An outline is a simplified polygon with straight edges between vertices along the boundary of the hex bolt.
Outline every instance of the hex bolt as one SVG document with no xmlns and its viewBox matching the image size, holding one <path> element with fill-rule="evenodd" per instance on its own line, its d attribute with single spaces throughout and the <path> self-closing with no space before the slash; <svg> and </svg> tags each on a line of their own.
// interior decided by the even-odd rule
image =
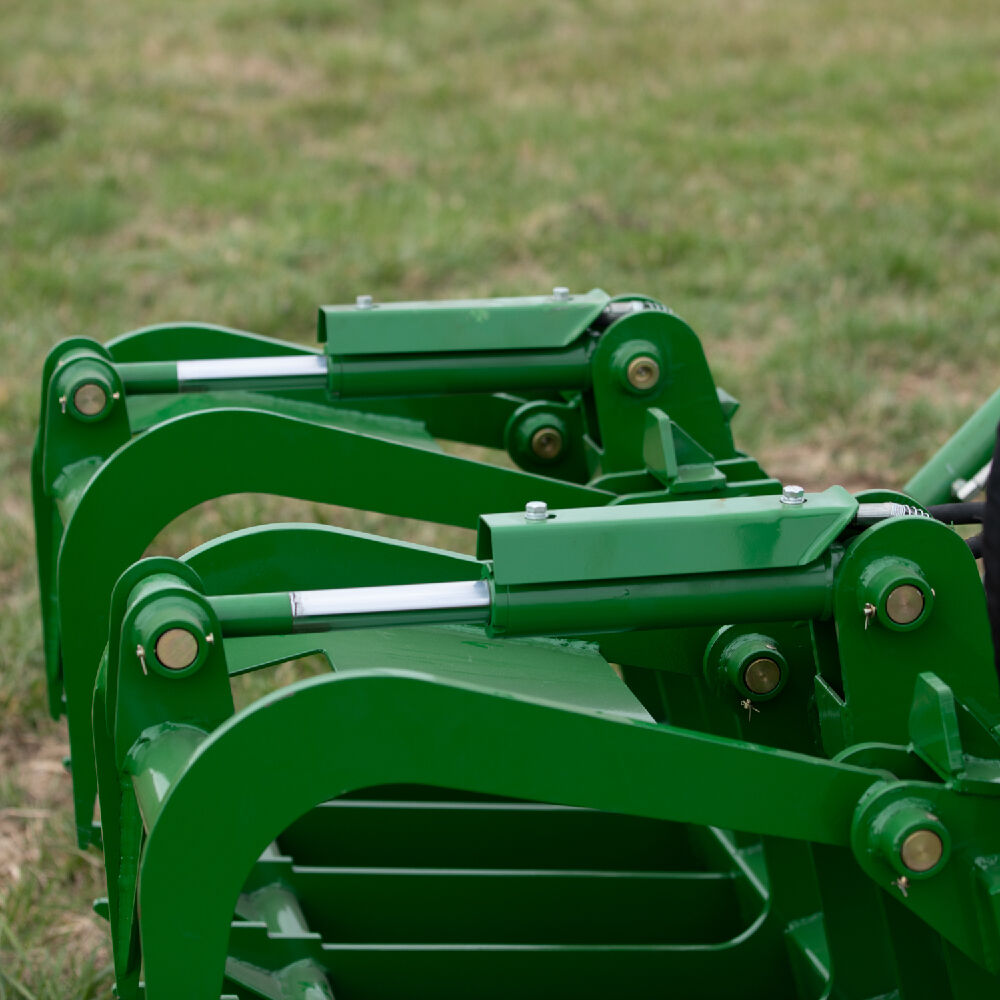
<svg viewBox="0 0 1000 1000">
<path fill-rule="evenodd" d="M 805 491 L 803 487 L 799 485 L 787 485 L 783 487 L 780 502 L 787 505 L 800 505 L 806 503 Z"/>
<path fill-rule="evenodd" d="M 96 382 L 84 382 L 76 388 L 73 394 L 73 404 L 76 410 L 81 414 L 89 417 L 96 416 L 104 410 L 108 402 L 108 395 L 104 388 Z"/>
<path fill-rule="evenodd" d="M 570 298 L 570 292 L 567 286 L 557 286 L 553 288 L 552 297 L 557 301 L 568 301 Z"/>
<path fill-rule="evenodd" d="M 938 833 L 930 829 L 918 829 L 909 834 L 902 843 L 900 850 L 900 858 L 904 866 L 912 872 L 920 873 L 929 871 L 937 866 L 941 862 L 944 852 L 943 842 Z"/>
<path fill-rule="evenodd" d="M 901 584 L 893 589 L 886 598 L 885 605 L 886 614 L 895 623 L 901 625 L 909 625 L 916 621 L 923 612 L 925 603 L 923 595 L 919 588 L 911 584 Z"/>
<path fill-rule="evenodd" d="M 531 439 L 531 450 L 536 457 L 545 460 L 553 460 L 561 454 L 563 447 L 563 434 L 554 426 L 544 426 L 533 433 Z"/>
<path fill-rule="evenodd" d="M 748 664 L 745 669 L 743 679 L 748 690 L 757 695 L 764 695 L 769 694 L 777 688 L 781 680 L 781 670 L 779 665 L 775 660 L 768 657 L 759 657 Z"/>
<path fill-rule="evenodd" d="M 660 376 L 660 366 L 656 359 L 648 355 L 641 355 L 632 359 L 628 364 L 626 374 L 629 385 L 636 390 L 645 391 L 652 389 L 658 383 Z"/>
<path fill-rule="evenodd" d="M 526 521 L 545 521 L 548 517 L 548 507 L 546 502 L 542 501 L 530 501 L 526 503 L 524 515 Z"/>
<path fill-rule="evenodd" d="M 356 308 L 361 309 L 369 309 L 373 308 L 373 297 L 368 294 L 363 294 L 356 297 Z"/>
<path fill-rule="evenodd" d="M 184 670 L 191 666 L 198 657 L 199 645 L 197 637 L 187 629 L 178 627 L 172 627 L 165 630 L 158 638 L 155 645 L 155 652 L 158 662 L 167 669 L 177 671 Z"/>
</svg>

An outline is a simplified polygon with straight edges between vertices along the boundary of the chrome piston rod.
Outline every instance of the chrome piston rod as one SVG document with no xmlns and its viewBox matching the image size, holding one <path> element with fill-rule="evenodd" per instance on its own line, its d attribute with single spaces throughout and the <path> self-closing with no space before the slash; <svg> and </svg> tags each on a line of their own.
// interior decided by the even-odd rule
<svg viewBox="0 0 1000 1000">
<path fill-rule="evenodd" d="M 321 631 L 332 629 L 414 624 L 427 622 L 485 624 L 489 622 L 491 599 L 489 585 L 486 580 L 311 590 L 245 595 L 212 596 L 210 600 L 226 636 Z"/>
<path fill-rule="evenodd" d="M 328 368 L 326 355 L 302 355 L 281 357 L 190 360 L 176 362 L 178 387 L 180 391 L 187 391 L 221 387 L 256 385 L 262 383 L 271 386 L 277 383 L 306 387 L 323 387 L 326 383 Z"/>
</svg>

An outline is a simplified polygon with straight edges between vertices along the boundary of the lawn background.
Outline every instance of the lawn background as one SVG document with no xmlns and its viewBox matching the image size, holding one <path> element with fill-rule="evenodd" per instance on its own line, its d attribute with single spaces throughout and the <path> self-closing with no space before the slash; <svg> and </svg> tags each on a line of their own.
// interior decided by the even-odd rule
<svg viewBox="0 0 1000 1000">
<path fill-rule="evenodd" d="M 103 339 L 144 324 L 181 319 L 211 321 L 309 343 L 317 305 L 369 292 L 381 300 L 535 294 L 557 285 L 646 293 L 666 301 L 699 331 L 718 382 L 743 401 L 734 426 L 739 443 L 785 481 L 899 486 L 1000 381 L 1000 131 L 1000 12 L 992 2 L 720 0 L 687 3 L 646 0 L 396 0 L 215 0 L 171 4 L 149 0 L 4 0 L 0 9 L 0 999 L 57 1000 L 109 995 L 105 931 L 88 902 L 104 892 L 101 860 L 72 846 L 64 729 L 45 716 L 28 479 L 40 367 L 46 351 L 61 337 L 83 334 Z M 159 542 L 169 552 L 242 524 L 292 517 L 379 528 L 379 519 L 313 506 L 239 497 L 187 516 Z"/>
</svg>

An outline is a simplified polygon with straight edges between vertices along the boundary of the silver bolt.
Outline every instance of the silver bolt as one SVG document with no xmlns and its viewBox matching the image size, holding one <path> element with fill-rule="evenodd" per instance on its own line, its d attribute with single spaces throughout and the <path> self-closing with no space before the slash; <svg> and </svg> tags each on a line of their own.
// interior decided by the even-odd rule
<svg viewBox="0 0 1000 1000">
<path fill-rule="evenodd" d="M 568 301 L 570 297 L 570 293 L 568 288 L 564 286 L 557 286 L 553 288 L 552 297 L 558 301 Z"/>
<path fill-rule="evenodd" d="M 371 295 L 365 294 L 356 296 L 356 307 L 359 309 L 371 309 L 373 306 L 373 299 Z"/>
<path fill-rule="evenodd" d="M 787 505 L 800 505 L 806 503 L 805 491 L 803 487 L 798 485 L 787 485 L 783 487 L 780 502 Z"/>
<path fill-rule="evenodd" d="M 526 503 L 524 516 L 526 521 L 545 521 L 548 517 L 548 507 L 546 502 L 542 501 L 530 501 Z"/>
</svg>

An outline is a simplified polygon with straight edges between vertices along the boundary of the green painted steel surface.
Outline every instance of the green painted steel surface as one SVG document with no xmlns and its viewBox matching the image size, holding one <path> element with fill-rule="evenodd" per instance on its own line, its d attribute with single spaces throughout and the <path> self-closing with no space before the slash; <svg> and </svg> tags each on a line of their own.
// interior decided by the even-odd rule
<svg viewBox="0 0 1000 1000">
<path fill-rule="evenodd" d="M 648 830 L 624 825 L 626 817 L 603 816 L 603 828 L 590 830 L 591 818 L 602 819 L 602 814 L 546 809 L 523 814 L 533 828 L 527 839 L 515 833 L 522 826 L 521 807 L 509 807 L 506 812 L 514 822 L 507 835 L 497 842 L 496 812 L 483 829 L 486 837 L 450 840 L 445 830 L 456 821 L 462 822 L 479 808 L 455 803 L 444 813 L 447 826 L 441 827 L 441 817 L 431 808 L 419 811 L 440 833 L 429 840 L 416 838 L 413 822 L 406 822 L 407 837 L 393 839 L 398 846 L 409 844 L 410 864 L 420 864 L 418 859 L 436 843 L 438 852 L 460 862 L 456 849 L 462 842 L 480 853 L 478 864 L 486 876 L 493 872 L 492 882 L 500 891 L 510 877 L 516 885 L 519 875 L 493 868 L 500 859 L 495 846 L 507 843 L 512 853 L 502 863 L 528 869 L 521 878 L 525 890 L 531 887 L 536 909 L 550 905 L 549 927 L 564 923 L 563 894 L 556 885 L 549 905 L 544 902 L 549 881 L 537 868 L 541 865 L 581 865 L 590 879 L 600 877 L 595 887 L 604 886 L 614 900 L 614 886 L 620 882 L 611 870 L 600 874 L 593 867 L 615 866 L 611 855 L 619 855 L 618 866 L 668 864 L 701 870 L 692 856 L 689 836 L 679 832 L 668 837 L 669 830 L 653 827 Z M 351 572 L 344 557 L 353 548 L 362 557 L 365 543 L 362 536 L 309 526 L 287 526 L 251 530 L 203 547 L 191 557 L 214 585 L 212 590 L 227 589 L 244 565 L 248 585 L 291 586 L 296 583 L 314 586 L 330 579 L 316 556 L 326 553 L 333 557 L 328 564 L 341 573 Z M 588 949 L 583 946 L 535 946 L 525 950 L 523 945 L 476 945 L 474 951 L 494 966 L 499 961 L 497 974 L 502 982 L 518 981 L 528 970 L 523 961 L 529 957 L 545 983 L 558 973 L 561 978 L 572 970 L 565 965 L 566 957 L 586 958 L 592 971 L 603 983 L 614 968 L 618 977 L 634 972 L 636 956 L 649 967 L 644 976 L 658 977 L 671 971 L 683 974 L 701 965 L 706 945 L 605 945 Z M 450 978 L 441 979 L 468 951 L 460 945 L 434 945 L 424 948 L 410 944 L 399 951 L 396 965 L 401 975 L 418 977 L 409 990 L 423 996 L 435 989 L 447 991 Z M 338 965 L 337 989 L 346 988 L 346 978 L 356 982 L 357 989 L 376 990 L 383 963 L 357 962 L 361 956 L 392 955 L 392 946 L 360 945 L 344 947 Z M 761 990 L 766 981 L 771 987 L 782 978 L 782 966 L 764 956 L 774 951 L 774 941 L 780 945 L 780 935 L 766 920 L 764 925 L 757 923 L 752 937 L 754 954 L 767 965 L 767 976 L 761 975 Z M 730 978 L 743 960 L 744 947 L 726 941 L 710 949 L 715 958 L 711 966 L 704 966 L 701 977 L 721 983 Z M 368 863 L 355 851 L 366 850 L 378 857 L 377 843 L 396 827 L 383 821 L 362 834 L 353 835 L 343 822 L 337 824 L 345 849 L 353 849 L 355 862 Z M 235 957 L 248 947 L 250 959 L 258 965 L 268 963 L 270 954 L 268 938 L 240 936 L 235 925 L 230 942 L 230 955 Z M 323 897 L 310 868 L 299 868 L 293 883 L 300 898 L 315 902 Z M 522 924 L 523 895 L 512 908 L 497 908 L 492 918 L 511 932 Z M 403 549 L 411 554 L 411 572 L 424 571 L 442 560 L 440 554 L 410 546 Z M 708 915 L 702 907 L 703 919 L 716 928 L 715 933 L 727 934 L 733 910 L 724 903 L 720 909 Z M 670 909 L 671 901 L 684 902 L 670 887 L 688 884 L 676 878 L 665 884 L 666 894 L 660 904 Z M 369 541 L 367 556 L 354 562 L 355 571 L 365 573 L 378 552 Z M 613 930 L 622 922 L 617 909 L 609 910 L 610 939 L 619 940 L 622 932 Z M 383 873 L 386 891 L 393 892 L 392 886 L 406 873 L 389 868 Z M 297 840 L 291 845 L 304 864 L 316 864 L 304 846 Z M 273 968 L 282 968 L 288 962 L 288 943 L 274 959 Z M 398 996 L 398 986 L 384 982 L 379 995 Z M 316 957 L 329 968 L 330 947 L 324 945 Z M 107 817 L 115 814 L 102 789 L 102 810 Z M 738 871 L 725 876 L 741 893 Z M 564 677 L 571 687 L 577 683 L 575 669 Z M 620 873 L 628 880 L 622 892 L 635 882 L 636 874 Z M 359 818 L 371 812 L 365 808 L 354 808 L 351 813 Z M 330 834 L 325 832 L 317 843 L 331 845 Z M 565 829 L 565 836 L 559 835 L 553 825 L 557 820 Z M 601 676 L 618 684 L 605 666 Z M 492 892 L 484 898 L 499 903 L 503 899 Z M 336 650 L 334 655 L 344 667 L 351 666 Z M 426 964 L 436 954 L 445 965 Z M 391 815 L 381 808 L 372 818 Z M 595 985 L 580 984 L 584 995 Z M 339 642 L 353 637 L 341 634 L 334 639 Z M 516 852 L 528 852 L 523 860 L 516 859 Z M 443 875 L 427 872 L 428 877 L 440 879 Z M 355 872 L 354 878 L 364 878 L 366 872 Z M 690 941 L 690 936 L 680 935 L 678 941 Z M 119 982 L 127 981 L 127 975 L 119 973 Z M 511 667 L 516 669 L 517 661 L 508 658 Z M 427 925 L 422 911 L 418 922 Z M 703 903 L 711 903 L 711 897 L 702 896 Z M 461 649 L 467 645 L 463 640 L 456 648 Z M 382 863 L 392 862 L 383 854 Z M 239 984 L 229 983 L 229 987 L 235 990 Z M 460 669 L 461 654 L 455 662 Z M 289 544 L 276 545 L 279 539 Z M 600 661 L 592 660 L 596 669 Z"/>
<path fill-rule="evenodd" d="M 603 291 L 595 289 L 587 293 L 573 295 L 564 300 L 548 296 L 431 302 L 378 303 L 368 308 L 353 306 L 322 306 L 319 312 L 318 337 L 329 354 L 335 357 L 378 354 L 406 354 L 508 350 L 536 350 L 566 347 L 592 323 L 612 299 Z"/>
<path fill-rule="evenodd" d="M 494 585 L 490 629 L 494 634 L 524 635 L 605 633 L 630 630 L 715 625 L 720 622 L 789 621 L 829 618 L 831 607 L 832 562 L 825 558 L 800 569 L 606 581 L 578 584 L 544 584 L 506 587 Z"/>
<path fill-rule="evenodd" d="M 674 494 L 645 469 L 637 437 L 649 402 L 670 406 L 700 440 L 714 442 L 726 494 L 777 489 L 754 462 L 734 452 L 725 416 L 696 338 L 676 317 L 655 308 L 652 321 L 639 314 L 619 319 L 600 339 L 611 337 L 618 353 L 606 351 L 597 366 L 617 366 L 601 384 L 596 414 L 577 397 L 571 402 L 473 394 L 460 407 L 439 398 L 365 401 L 365 413 L 327 407 L 312 391 L 251 396 L 232 391 L 194 395 L 127 395 L 114 424 L 95 444 L 93 426 L 66 425 L 54 390 L 50 392 L 37 450 L 35 489 L 50 701 L 53 715 L 66 708 L 76 752 L 83 748 L 97 644 L 101 624 L 112 581 L 170 519 L 197 502 L 242 489 L 298 496 L 468 525 L 489 503 L 513 510 L 540 494 L 563 506 L 615 498 L 670 499 Z M 509 443 L 512 456 L 535 475 L 519 479 L 526 489 L 504 493 L 484 471 L 441 476 L 417 455 L 410 466 L 372 446 L 331 451 L 332 440 L 319 444 L 320 427 L 332 435 L 338 430 L 433 450 L 432 433 L 478 443 Z M 110 362 L 159 368 L 171 357 L 275 356 L 310 352 L 228 330 L 195 324 L 144 329 L 112 343 Z M 634 400 L 622 379 L 620 350 L 632 350 L 635 331 L 654 340 L 666 368 L 660 389 Z M 560 419 L 567 430 L 566 459 L 551 465 L 537 459 L 525 444 L 523 416 L 545 427 Z M 364 467 L 360 482 L 374 480 L 376 468 L 390 468 L 406 489 L 389 488 L 395 499 L 387 505 L 332 474 L 333 464 Z M 183 454 L 183 481 L 167 500 L 154 489 L 141 505 L 133 503 L 134 483 L 146 481 L 150 469 L 173 469 Z M 89 836 L 90 757 L 84 752 L 76 772 L 78 820 L 81 840 Z M 233 465 L 204 445 L 210 441 L 228 451 L 232 440 L 239 460 L 255 467 L 252 477 L 243 469 L 224 487 L 208 485 Z M 550 485 L 560 477 L 581 480 L 612 465 L 632 471 L 608 480 L 608 489 Z M 185 440 L 159 432 L 177 417 L 208 421 Z M 301 431 L 258 435 L 257 421 L 299 419 Z M 254 409 L 233 410 L 222 424 L 211 418 L 228 404 L 245 399 Z M 502 379 L 515 378 L 514 350 L 497 369 Z M 299 464 L 296 487 L 288 487 L 285 470 L 291 460 Z M 547 315 L 549 306 L 525 305 L 531 315 Z M 57 350 L 50 359 L 49 381 L 61 354 Z M 457 471 L 461 460 L 438 456 Z M 605 299 L 597 296 L 587 308 L 598 309 Z M 515 473 L 497 472 L 513 486 Z M 686 370 L 680 380 L 667 363 Z M 675 495 L 689 495 L 690 479 Z M 75 343 L 59 350 L 85 349 Z M 306 485 L 336 482 L 336 487 Z"/>
<path fill-rule="evenodd" d="M 943 523 L 899 517 L 865 528 L 854 521 L 858 501 L 836 487 L 796 507 L 779 503 L 776 483 L 734 448 L 727 422 L 734 408 L 715 388 L 696 337 L 676 316 L 655 308 L 625 315 L 589 341 L 565 378 L 583 394 L 417 398 L 438 371 L 455 386 L 512 384 L 524 345 L 514 339 L 473 351 L 488 383 L 443 353 L 467 304 L 456 304 L 434 341 L 432 309 L 410 308 L 431 363 L 400 367 L 402 382 L 383 363 L 406 332 L 404 308 L 358 320 L 390 329 L 367 375 L 372 407 L 338 410 L 313 389 L 260 396 L 250 408 L 226 408 L 239 394 L 112 396 L 120 378 L 146 377 L 204 336 L 204 357 L 239 356 L 246 335 L 197 325 L 141 330 L 106 349 L 70 341 L 47 362 L 40 440 L 33 467 L 47 654 L 65 673 L 79 837 L 88 841 L 96 781 L 119 997 L 332 998 L 678 995 L 695 998 L 970 1000 L 1000 992 L 1000 699 L 978 569 L 964 542 Z M 321 526 L 266 526 L 205 543 L 183 560 L 135 560 L 162 525 L 200 500 L 237 491 L 270 492 L 472 527 L 481 518 L 480 559 Z M 406 614 L 370 619 L 371 628 L 296 632 L 289 591 L 480 581 L 490 580 L 489 626 L 448 624 L 452 608 L 416 628 Z M 313 654 L 328 668 L 236 708 L 237 678 Z M 502 440 L 531 475 L 442 454 L 433 438 Z M 974 464 L 993 400 L 926 479 L 945 482 L 955 454 Z M 555 355 L 574 340 L 561 318 L 543 333 L 524 316 L 531 350 Z M 569 450 L 552 464 L 527 458 L 535 433 L 554 426 Z M 756 695 L 745 674 L 756 658 L 780 665 L 781 685 Z M 71 410 L 82 383 L 105 386 L 106 419 Z M 525 500 L 548 501 L 552 518 L 526 524 Z M 179 628 L 191 655 L 160 651 L 160 639 Z M 260 340 L 260 356 L 298 350 Z"/>
<path fill-rule="evenodd" d="M 264 492 L 473 528 L 481 511 L 481 497 L 490 496 L 508 508 L 522 507 L 540 491 L 555 492 L 568 504 L 592 502 L 610 494 L 351 432 L 261 411 L 223 409 L 187 415 L 163 423 L 120 449 L 84 490 L 63 539 L 58 566 L 59 624 L 64 640 L 62 656 L 72 755 L 78 762 L 73 779 L 80 839 L 89 839 L 94 788 L 90 759 L 90 699 L 100 651 L 106 637 L 106 604 L 115 579 L 140 556 L 162 526 L 203 500 L 238 492 Z M 152 490 L 138 503 L 134 501 L 134 483 L 142 481 L 149 467 L 168 467 L 184 455 L 184 472 L 169 491 Z M 424 491 L 411 488 L 417 482 L 432 482 L 435 489 Z"/>
<path fill-rule="evenodd" d="M 732 434 L 699 340 L 691 328 L 672 312 L 649 310 L 625 316 L 604 332 L 593 355 L 593 397 L 599 417 L 599 439 L 592 442 L 604 478 L 645 467 L 644 442 L 649 408 L 656 408 L 684 427 L 692 439 L 717 461 L 743 456 L 734 447 Z M 659 367 L 659 378 L 650 388 L 638 391 L 628 384 L 628 364 L 641 356 L 653 359 Z"/>
<path fill-rule="evenodd" d="M 976 564 L 964 541 L 946 525 L 923 518 L 891 519 L 865 531 L 849 546 L 839 567 L 835 595 L 835 620 L 840 663 L 837 672 L 827 679 L 837 690 L 839 727 L 838 740 L 847 745 L 874 740 L 896 743 L 907 743 L 910 706 L 917 678 L 923 672 L 935 673 L 965 701 L 977 705 L 1000 721 L 997 674 L 986 666 L 993 658 L 984 595 Z M 926 622 L 914 631 L 902 632 L 889 628 L 879 616 L 865 618 L 864 568 L 890 555 L 909 555 L 924 573 L 935 593 L 934 605 Z"/>
<path fill-rule="evenodd" d="M 210 324 L 167 324 L 133 331 L 102 346 L 80 337 L 53 349 L 43 371 L 43 404 L 32 475 L 50 710 L 55 717 L 63 710 L 66 694 L 61 646 L 57 563 L 63 536 L 87 487 L 131 436 L 134 448 L 150 430 L 178 416 L 241 406 L 435 450 L 435 437 L 505 449 L 522 470 L 547 478 L 593 485 L 628 502 L 698 494 L 738 495 L 775 492 L 778 486 L 754 461 L 734 451 L 727 425 L 736 403 L 715 387 L 693 332 L 656 302 L 636 297 L 615 301 L 597 292 L 560 303 L 545 297 L 502 301 L 494 307 L 504 332 L 495 350 L 447 357 L 431 354 L 438 323 L 453 336 L 468 319 L 466 304 L 399 304 L 370 311 L 399 323 L 412 317 L 428 367 L 422 375 L 413 352 L 404 360 L 383 354 L 362 390 L 373 394 L 348 410 L 322 390 L 266 384 L 268 392 L 244 392 L 239 381 L 210 392 L 176 393 L 176 359 L 310 358 L 316 351 Z M 706 475 L 705 450 L 694 444 L 701 464 L 691 465 L 688 451 L 675 456 L 676 473 L 665 478 L 647 463 L 638 441 L 641 423 L 650 405 L 666 406 L 687 425 L 670 424 L 687 441 L 711 441 L 717 452 Z M 118 396 L 99 420 L 81 420 L 68 411 L 66 377 L 73 365 L 82 365 Z M 658 389 L 635 395 L 625 381 L 623 366 L 637 349 L 653 351 L 665 366 Z M 536 434 L 561 435 L 561 451 L 554 456 L 536 453 Z M 584 333 L 608 304 L 620 310 L 603 318 L 605 331 Z M 164 455 L 151 446 L 145 468 L 164 468 Z M 448 392 L 488 387 L 507 391 L 450 396 Z M 560 347 L 569 336 L 568 317 L 578 336 L 576 346 Z M 595 359 L 595 345 L 610 338 L 614 346 Z M 629 313 L 637 307 L 656 315 L 652 321 Z M 562 394 L 561 385 L 585 390 Z M 264 449 L 257 461 L 273 461 Z M 79 518 L 71 530 L 87 530 Z M 300 449 L 303 463 L 316 460 Z M 510 395 L 519 385 L 528 396 Z M 531 350 L 522 349 L 528 330 Z M 404 383 L 392 382 L 398 370 Z"/>
<path fill-rule="evenodd" d="M 611 717 L 652 721 L 648 713 L 592 645 L 552 639 L 502 641 L 485 637 L 481 629 L 459 626 L 411 627 L 395 630 L 347 631 L 327 635 L 321 645 L 336 673 L 366 669 L 368 664 L 377 663 L 381 668 L 422 671 L 446 680 L 476 684 L 486 689 L 540 701 L 549 700 L 564 707 L 590 709 Z"/>
<path fill-rule="evenodd" d="M 467 356 L 453 353 L 406 355 L 352 355 L 330 358 L 329 384 L 330 396 L 336 399 L 388 396 L 428 396 L 455 393 L 523 392 L 561 390 L 573 391 L 587 388 L 590 377 L 590 345 L 585 344 L 555 352 L 536 351 L 474 354 Z"/>
<path fill-rule="evenodd" d="M 363 673 L 308 680 L 262 701 L 205 741 L 169 794 L 144 850 L 140 895 L 147 996 L 210 997 L 221 980 L 229 923 L 239 890 L 261 849 L 296 817 L 325 798 L 357 788 L 416 781 L 452 788 L 591 807 L 641 816 L 708 822 L 843 843 L 847 833 L 845 818 L 873 778 L 868 772 L 640 723 L 626 723 L 479 692 L 405 674 Z M 183 912 L 189 937 L 199 943 L 178 963 L 171 930 Z M 182 849 L 194 827 L 202 832 L 195 855 Z M 800 808 L 791 819 L 778 803 L 792 796 Z M 247 796 L 267 803 L 267 811 L 246 811 Z M 182 901 L 196 896 L 204 902 L 195 915 Z M 237 840 L 225 817 L 242 816 Z M 337 978 L 336 955 L 328 955 L 334 984 Z M 621 976 L 627 974 L 627 963 L 618 963 Z"/>
<path fill-rule="evenodd" d="M 928 989 L 963 998 L 995 985 L 999 941 L 994 915 L 968 900 L 991 898 L 992 870 L 985 861 L 1000 848 L 1000 797 L 991 792 L 1000 768 L 996 679 L 980 639 L 985 619 L 971 598 L 979 577 L 958 536 L 927 519 L 894 520 L 852 535 L 845 518 L 827 549 L 846 547 L 844 557 L 825 561 L 813 628 L 832 612 L 843 645 L 838 682 L 847 690 L 839 724 L 851 747 L 830 762 L 808 737 L 801 753 L 780 747 L 790 734 L 762 721 L 786 701 L 785 729 L 808 712 L 812 658 L 812 643 L 796 647 L 763 600 L 759 606 L 793 676 L 774 701 L 742 704 L 706 677 L 703 696 L 724 710 L 698 715 L 671 696 L 672 725 L 654 721 L 596 650 L 615 647 L 612 635 L 595 635 L 596 646 L 550 639 L 487 639 L 479 629 L 450 626 L 223 639 L 220 657 L 239 647 L 240 671 L 309 651 L 322 650 L 333 672 L 283 688 L 234 715 L 225 692 L 233 666 L 220 659 L 206 665 L 215 693 L 198 708 L 184 679 L 156 681 L 157 696 L 126 641 L 109 668 L 106 716 L 117 719 L 114 752 L 132 778 L 149 837 L 140 857 L 141 942 L 149 995 L 216 996 L 220 981 L 243 997 L 246 962 L 274 977 L 298 961 L 323 971 L 334 995 L 390 997 L 400 981 L 379 971 L 390 958 L 418 996 L 450 995 L 445 972 L 475 953 L 469 974 L 494 975 L 505 990 L 530 973 L 533 988 L 557 992 L 570 976 L 577 995 L 598 997 L 610 979 L 639 974 L 644 996 L 662 974 L 692 985 L 685 995 L 702 996 L 780 996 L 859 995 L 877 985 L 921 991 L 896 966 L 920 940 Z M 225 594 L 246 570 L 242 594 L 357 582 L 380 583 L 398 545 L 333 529 L 277 526 L 222 539 L 191 554 L 211 595 Z M 674 823 L 712 824 L 764 836 L 765 853 L 703 883 L 689 875 L 688 849 L 667 839 L 649 849 L 635 833 L 610 842 L 647 854 L 634 866 L 581 869 L 573 854 L 596 849 L 584 818 L 610 813 Z M 887 803 L 916 796 L 929 803 L 957 849 L 939 874 L 901 884 L 899 870 L 869 852 Z M 937 586 L 934 613 L 913 633 L 866 621 L 858 601 L 869 567 L 889 553 L 916 566 Z M 270 877 L 300 903 L 307 925 L 279 950 L 267 935 L 230 921 L 243 892 L 260 890 Z M 181 913 L 166 884 L 214 901 L 189 928 L 198 945 L 184 971 L 176 970 L 169 930 Z M 169 562 L 159 561 L 126 576 L 115 616 L 124 636 L 157 593 L 139 580 L 164 578 Z M 476 579 L 478 563 L 409 547 L 405 580 Z M 766 899 L 765 916 L 745 932 L 725 924 L 712 891 L 724 877 L 743 900 Z M 768 972 L 758 987 L 739 978 L 727 959 L 733 934 L 751 939 Z M 668 924 L 653 917 L 659 904 L 711 913 L 719 945 L 695 942 L 692 920 Z M 626 663 L 655 662 L 655 651 L 686 630 L 638 632 Z M 910 698 L 888 699 L 922 669 L 921 689 L 939 691 L 937 702 Z M 580 922 L 548 913 L 549 899 L 572 900 Z M 753 577 L 733 572 L 679 577 L 693 591 L 698 582 Z M 707 945 L 717 951 L 716 979 L 694 959 Z M 964 633 L 966 654 L 949 665 L 941 654 Z M 874 680 L 906 649 L 906 674 Z M 199 858 L 176 851 L 197 829 Z M 845 968 L 848 941 L 869 965 Z M 953 689 L 925 673 L 935 661 L 951 678 Z M 565 956 L 581 960 L 589 975 L 577 982 Z M 853 905 L 878 914 L 870 924 L 850 917 Z M 740 613 L 736 598 L 716 606 L 719 617 Z M 814 845 L 802 857 L 775 837 Z M 978 731 L 959 721 L 969 710 L 985 720 Z M 787 931 L 790 951 L 772 952 L 770 942 Z M 727 736 L 726 718 L 740 722 L 741 740 Z M 942 762 L 939 779 L 920 762 L 924 759 Z M 609 928 L 600 915 L 628 908 Z M 526 839 L 513 832 L 525 823 L 537 827 Z M 152 721 L 150 698 L 169 725 Z M 238 838 L 224 821 L 241 815 Z M 276 837 L 278 851 L 255 860 Z M 953 748 L 965 738 L 976 757 Z M 759 579 L 747 591 L 769 592 Z M 527 899 L 536 923 L 521 913 Z"/>
<path fill-rule="evenodd" d="M 856 515 L 857 503 L 843 488 L 833 487 L 821 494 L 809 494 L 805 504 L 789 508 L 775 496 L 636 505 L 611 508 L 557 509 L 551 501 L 547 520 L 527 521 L 522 512 L 484 515 L 479 522 L 478 557 L 492 561 L 495 581 L 503 586 L 623 578 L 682 576 L 804 566 L 820 557 Z"/>
</svg>

